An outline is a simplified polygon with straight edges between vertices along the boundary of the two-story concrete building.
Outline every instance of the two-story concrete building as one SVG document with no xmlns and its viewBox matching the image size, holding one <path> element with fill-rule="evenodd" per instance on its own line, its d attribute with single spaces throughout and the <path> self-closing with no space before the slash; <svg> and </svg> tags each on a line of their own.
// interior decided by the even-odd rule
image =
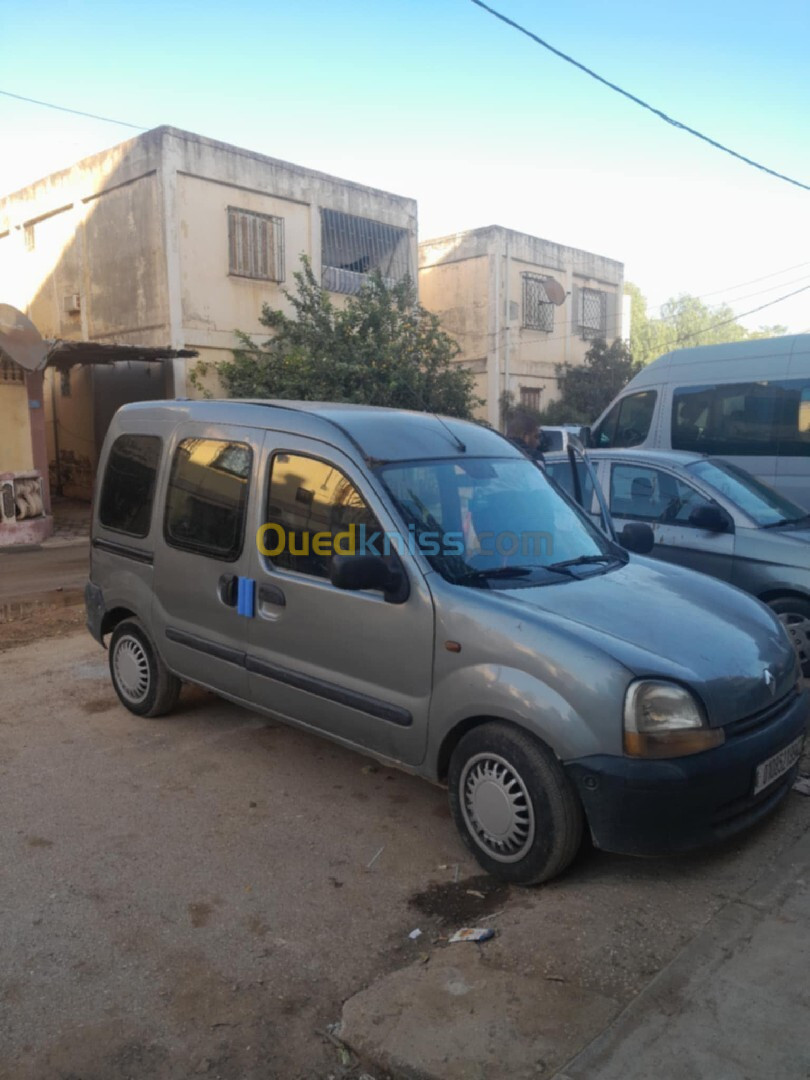
<svg viewBox="0 0 810 1080">
<path fill-rule="evenodd" d="M 160 346 L 196 350 L 201 360 L 215 361 L 231 356 L 236 328 L 264 341 L 268 332 L 258 323 L 263 303 L 286 309 L 284 292 L 305 253 L 322 284 L 336 295 L 356 293 L 369 271 L 379 269 L 386 278 L 417 277 L 417 209 L 414 201 L 176 129 L 161 127 L 79 162 L 0 200 L 0 300 L 25 312 L 45 338 Z M 114 410 L 126 400 L 194 396 L 188 370 L 197 360 L 177 359 L 165 362 L 75 366 L 68 371 L 47 373 L 44 399 L 52 482 L 67 494 L 89 496 L 100 444 Z M 0 371 L 0 427 L 3 431 L 4 394 L 14 406 L 15 427 L 0 444 L 16 444 L 21 391 L 13 369 Z"/>
<path fill-rule="evenodd" d="M 500 402 L 505 391 L 511 392 L 515 401 L 539 410 L 558 397 L 556 365 L 581 363 L 593 338 L 604 338 L 610 341 L 621 336 L 624 267 L 621 262 L 497 226 L 490 226 L 422 242 L 419 246 L 419 286 L 421 303 L 440 318 L 444 329 L 457 340 L 462 350 L 457 360 L 475 372 L 478 395 L 487 401 L 480 414 L 493 425 L 498 426 Z"/>
</svg>

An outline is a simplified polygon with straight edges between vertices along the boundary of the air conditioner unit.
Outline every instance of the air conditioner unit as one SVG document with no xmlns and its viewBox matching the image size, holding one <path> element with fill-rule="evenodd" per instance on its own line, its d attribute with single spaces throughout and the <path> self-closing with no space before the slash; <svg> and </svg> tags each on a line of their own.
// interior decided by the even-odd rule
<svg viewBox="0 0 810 1080">
<path fill-rule="evenodd" d="M 70 315 L 80 313 L 81 309 L 81 297 L 79 293 L 75 293 L 64 296 L 64 307 L 65 313 Z"/>
<path fill-rule="evenodd" d="M 0 483 L 0 525 L 14 524 L 16 521 L 16 513 L 14 487 L 13 480 L 2 480 Z"/>
</svg>

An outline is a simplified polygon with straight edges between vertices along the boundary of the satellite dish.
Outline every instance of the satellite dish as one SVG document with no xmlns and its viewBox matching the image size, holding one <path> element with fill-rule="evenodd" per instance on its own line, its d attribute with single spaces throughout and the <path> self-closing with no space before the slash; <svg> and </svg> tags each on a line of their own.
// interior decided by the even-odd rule
<svg viewBox="0 0 810 1080">
<path fill-rule="evenodd" d="M 560 306 L 564 303 L 566 294 L 563 285 L 552 277 L 546 277 L 543 281 L 544 288 L 549 301 L 556 306 Z"/>
<path fill-rule="evenodd" d="M 49 345 L 42 337 L 35 325 L 22 312 L 10 305 L 0 304 L 0 351 L 11 360 L 27 371 L 34 372 L 44 367 Z"/>
</svg>

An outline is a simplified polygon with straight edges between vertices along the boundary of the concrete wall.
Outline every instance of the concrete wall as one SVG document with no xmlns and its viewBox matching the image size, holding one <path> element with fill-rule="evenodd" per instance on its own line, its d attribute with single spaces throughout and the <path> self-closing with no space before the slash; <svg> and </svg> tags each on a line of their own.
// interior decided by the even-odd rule
<svg viewBox="0 0 810 1080">
<path fill-rule="evenodd" d="M 28 397 L 25 385 L 21 383 L 0 383 L 0 472 L 22 472 L 31 470 L 33 466 L 32 446 L 29 419 L 29 408 Z"/>
<path fill-rule="evenodd" d="M 440 317 L 444 329 L 461 345 L 460 361 L 476 373 L 477 384 L 485 389 L 486 405 L 478 412 L 497 426 L 500 396 L 507 388 L 519 401 L 521 387 L 540 388 L 542 407 L 559 397 L 556 365 L 581 364 L 591 343 L 578 332 L 575 298 L 579 288 L 593 288 L 607 295 L 607 340 L 620 336 L 623 265 L 614 260 L 495 226 L 423 242 L 420 246 L 419 286 L 422 303 Z M 554 278 L 567 293 L 563 305 L 553 308 L 553 327 L 549 332 L 524 326 L 523 284 L 525 273 Z"/>
<path fill-rule="evenodd" d="M 145 344 L 166 344 L 168 329 L 168 310 L 163 235 L 163 202 L 160 172 L 163 140 L 153 131 L 87 159 L 0 200 L 0 298 L 27 313 L 45 337 L 118 341 Z M 66 299 L 78 295 L 78 306 Z"/>
<path fill-rule="evenodd" d="M 317 278 L 321 269 L 321 208 L 328 208 L 408 230 L 410 241 L 410 276 L 417 278 L 417 210 L 416 201 L 343 180 L 199 136 L 169 128 L 163 128 L 163 174 L 167 230 L 166 238 L 167 282 L 171 308 L 171 344 L 199 350 L 202 362 L 210 365 L 229 358 L 236 343 L 234 331 L 239 329 L 262 342 L 269 332 L 258 323 L 263 304 L 293 312 L 283 290 L 294 288 L 293 273 L 300 268 L 301 254 L 309 256 Z M 230 275 L 229 270 L 227 207 L 270 215 L 283 219 L 284 280 L 279 283 Z M 202 391 L 187 381 L 188 370 L 195 368 L 195 361 L 175 363 L 175 392 L 196 396 Z M 219 393 L 218 380 L 210 373 L 202 380 L 209 392 Z M 344 298 L 335 294 L 336 304 Z"/>
</svg>

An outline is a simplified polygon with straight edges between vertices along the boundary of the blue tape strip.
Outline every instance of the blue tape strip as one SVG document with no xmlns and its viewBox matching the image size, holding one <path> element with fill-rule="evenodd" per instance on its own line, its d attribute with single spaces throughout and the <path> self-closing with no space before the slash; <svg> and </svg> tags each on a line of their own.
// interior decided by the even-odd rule
<svg viewBox="0 0 810 1080">
<path fill-rule="evenodd" d="M 255 591 L 255 580 L 239 577 L 237 579 L 237 614 L 251 619 L 254 615 Z"/>
</svg>

